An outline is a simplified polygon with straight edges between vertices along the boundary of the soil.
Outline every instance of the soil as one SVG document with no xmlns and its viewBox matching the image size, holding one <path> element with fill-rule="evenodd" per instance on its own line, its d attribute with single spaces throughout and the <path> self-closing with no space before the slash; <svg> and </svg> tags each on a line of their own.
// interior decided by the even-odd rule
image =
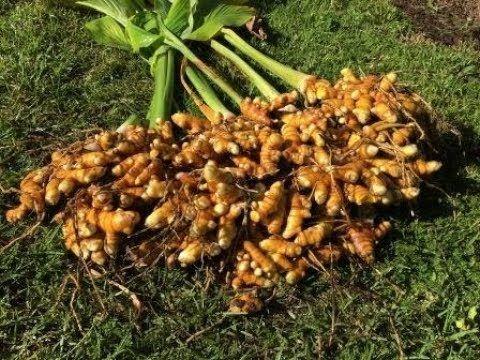
<svg viewBox="0 0 480 360">
<path fill-rule="evenodd" d="M 449 45 L 456 45 L 462 43 L 470 43 L 480 50 L 480 0 L 394 0 L 394 2 L 411 20 L 416 30 L 420 32 L 425 36 L 437 42 Z"/>
</svg>

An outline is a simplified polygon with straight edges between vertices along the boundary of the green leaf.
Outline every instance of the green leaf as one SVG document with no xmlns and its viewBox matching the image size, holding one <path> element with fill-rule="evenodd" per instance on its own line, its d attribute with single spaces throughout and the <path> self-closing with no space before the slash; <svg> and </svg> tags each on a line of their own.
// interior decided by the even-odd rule
<svg viewBox="0 0 480 360">
<path fill-rule="evenodd" d="M 157 17 L 156 19 L 157 14 L 152 11 L 144 10 L 134 15 L 126 24 L 125 29 L 131 44 L 133 52 L 138 53 L 142 49 L 148 48 L 163 37 L 158 34 Z M 150 51 L 146 51 L 146 53 L 150 53 Z"/>
<path fill-rule="evenodd" d="M 166 17 L 170 7 L 171 7 L 171 1 L 167 0 L 152 0 L 154 7 L 155 12 L 163 19 Z"/>
<path fill-rule="evenodd" d="M 121 26 L 112 18 L 107 16 L 88 22 L 85 26 L 89 31 L 96 42 L 103 45 L 118 47 L 123 49 L 130 50 L 130 45 L 128 40 Z"/>
<path fill-rule="evenodd" d="M 135 6 L 137 10 L 145 9 L 149 6 L 147 6 L 148 1 L 142 0 L 132 0 L 133 5 Z"/>
<path fill-rule="evenodd" d="M 106 15 L 111 17 L 117 21 L 124 26 L 127 24 L 128 18 L 138 11 L 145 9 L 145 4 L 143 0 L 84 0 L 76 2 L 80 5 L 92 8 Z"/>
<path fill-rule="evenodd" d="M 191 33 L 184 36 L 185 39 L 200 41 L 207 41 L 216 35 L 223 27 L 232 26 L 240 26 L 244 24 L 249 20 L 250 20 L 255 13 L 254 9 L 250 7 L 224 4 L 217 5 L 214 10 L 204 17 L 202 25 L 197 28 Z"/>
<path fill-rule="evenodd" d="M 248 0 L 223 0 L 222 2 L 226 4 L 233 5 L 244 5 L 248 3 L 250 1 Z"/>
<path fill-rule="evenodd" d="M 191 25 L 190 23 L 192 29 L 200 27 L 203 23 L 206 16 L 213 12 L 218 6 L 223 4 L 232 5 L 243 5 L 249 1 L 247 0 L 219 0 L 221 1 L 213 0 L 197 0 L 195 5 L 192 9 L 191 14 Z"/>
<path fill-rule="evenodd" d="M 174 0 L 166 17 L 164 22 L 167 27 L 175 34 L 179 36 L 184 32 L 191 32 L 193 25 L 193 16 L 198 0 Z"/>
<path fill-rule="evenodd" d="M 129 20 L 126 24 L 125 30 L 131 44 L 133 52 L 138 53 L 141 48 L 145 48 L 150 46 L 158 40 L 159 40 L 163 37 L 160 35 L 151 33 L 135 25 Z"/>
<path fill-rule="evenodd" d="M 137 26 L 149 32 L 158 33 L 158 29 L 157 22 L 156 13 L 152 11 L 142 11 L 135 14 L 135 15 L 131 20 L 132 23 Z"/>
</svg>

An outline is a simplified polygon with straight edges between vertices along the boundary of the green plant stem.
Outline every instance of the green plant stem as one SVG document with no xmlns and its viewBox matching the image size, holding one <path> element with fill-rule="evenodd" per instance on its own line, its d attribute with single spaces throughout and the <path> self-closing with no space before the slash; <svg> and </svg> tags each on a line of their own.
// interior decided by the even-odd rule
<svg viewBox="0 0 480 360">
<path fill-rule="evenodd" d="M 169 119 L 171 112 L 171 107 L 173 99 L 174 78 L 175 64 L 175 55 L 173 49 L 169 49 L 163 54 L 159 56 L 154 72 L 154 92 L 147 117 L 150 128 L 154 128 L 158 125 L 156 123 L 158 119 L 165 120 Z"/>
<path fill-rule="evenodd" d="M 193 67 L 188 66 L 185 68 L 185 72 L 189 80 L 193 85 L 206 104 L 212 109 L 217 112 L 222 114 L 225 118 L 229 118 L 233 116 L 233 113 L 225 107 L 225 106 L 217 96 L 214 90 L 210 85 L 205 77 Z"/>
<path fill-rule="evenodd" d="M 117 128 L 117 132 L 122 132 L 127 126 L 132 125 L 142 125 L 142 122 L 137 115 L 133 114 L 132 114 Z"/>
<path fill-rule="evenodd" d="M 223 91 L 239 106 L 243 99 L 241 95 L 220 75 L 213 69 L 206 64 L 199 58 L 176 36 L 172 32 L 166 28 L 164 24 L 160 22 L 160 27 L 163 32 L 165 36 L 165 44 L 169 45 L 177 50 L 181 53 L 200 70 L 215 84 Z"/>
<path fill-rule="evenodd" d="M 239 56 L 229 49 L 213 39 L 210 44 L 212 48 L 216 51 L 221 55 L 229 60 L 238 67 L 251 82 L 257 87 L 260 92 L 267 100 L 272 101 L 281 94 L 269 83 L 248 64 Z"/>
<path fill-rule="evenodd" d="M 314 76 L 306 74 L 293 69 L 271 58 L 262 53 L 250 45 L 239 36 L 231 29 L 221 29 L 222 32 L 226 41 L 258 63 L 265 69 L 285 81 L 289 85 L 303 93 L 306 85 Z"/>
</svg>

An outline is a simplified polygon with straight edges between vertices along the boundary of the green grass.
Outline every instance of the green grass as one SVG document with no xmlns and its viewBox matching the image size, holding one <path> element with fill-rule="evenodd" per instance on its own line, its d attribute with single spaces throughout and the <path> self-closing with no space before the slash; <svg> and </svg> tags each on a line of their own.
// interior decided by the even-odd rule
<svg viewBox="0 0 480 360">
<path fill-rule="evenodd" d="M 35 359 L 85 358 L 98 359 L 221 359 L 294 359 L 317 358 L 364 359 L 394 359 L 403 356 L 413 359 L 478 359 L 480 355 L 479 318 L 468 319 L 468 310 L 477 306 L 480 295 L 479 230 L 480 220 L 480 169 L 473 151 L 480 135 L 480 105 L 479 54 L 467 46 L 451 48 L 427 41 L 414 33 L 407 19 L 386 0 L 310 0 L 258 1 L 270 27 L 270 40 L 264 43 L 255 42 L 260 49 L 306 72 L 315 72 L 333 80 L 346 64 L 362 72 L 398 71 L 403 81 L 422 94 L 442 115 L 462 130 L 464 137 L 461 147 L 449 136 L 440 150 L 447 158 L 447 166 L 437 183 L 451 196 L 452 200 L 431 189 L 425 189 L 422 204 L 414 208 L 414 218 L 405 210 L 394 211 L 395 231 L 380 247 L 377 261 L 373 269 L 356 264 L 344 265 L 330 274 L 312 275 L 297 289 L 282 289 L 263 314 L 247 317 L 224 316 L 227 294 L 219 285 L 204 287 L 206 272 L 190 273 L 155 269 L 147 273 L 129 271 L 121 278 L 143 301 L 146 310 L 137 317 L 128 297 L 104 280 L 96 281 L 97 293 L 87 278 L 79 277 L 80 288 L 72 302 L 81 331 L 69 305 L 75 288 L 71 280 L 61 289 L 67 273 L 75 277 L 81 272 L 81 265 L 63 249 L 58 228 L 48 224 L 0 256 L 0 358 Z M 81 27 L 89 15 L 70 8 L 50 7 L 45 0 L 8 2 L 0 3 L 0 182 L 4 188 L 13 187 L 27 170 L 43 162 L 51 149 L 50 144 L 59 146 L 85 134 L 81 131 L 97 126 L 114 127 L 132 113 L 145 114 L 152 89 L 147 67 L 131 55 L 94 45 Z M 5 222 L 2 211 L 15 202 L 13 194 L 0 197 L 0 242 L 4 244 L 27 229 L 31 221 L 12 228 Z M 207 330 L 190 342 L 185 341 L 202 328 Z M 177 92 L 177 103 L 181 106 L 189 103 Z M 465 318 L 467 328 L 460 329 L 455 322 Z M 107 311 L 102 311 L 97 295 L 102 298 Z"/>
</svg>

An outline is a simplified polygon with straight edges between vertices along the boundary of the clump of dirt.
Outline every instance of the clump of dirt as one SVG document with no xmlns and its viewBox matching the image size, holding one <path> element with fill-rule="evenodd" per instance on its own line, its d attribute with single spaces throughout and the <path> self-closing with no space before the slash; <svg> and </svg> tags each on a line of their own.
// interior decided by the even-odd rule
<svg viewBox="0 0 480 360">
<path fill-rule="evenodd" d="M 455 45 L 461 43 L 473 43 L 476 48 L 480 49 L 480 0 L 394 0 L 395 4 L 404 11 L 406 15 L 410 18 L 416 29 L 432 40 L 449 45 Z"/>
</svg>

